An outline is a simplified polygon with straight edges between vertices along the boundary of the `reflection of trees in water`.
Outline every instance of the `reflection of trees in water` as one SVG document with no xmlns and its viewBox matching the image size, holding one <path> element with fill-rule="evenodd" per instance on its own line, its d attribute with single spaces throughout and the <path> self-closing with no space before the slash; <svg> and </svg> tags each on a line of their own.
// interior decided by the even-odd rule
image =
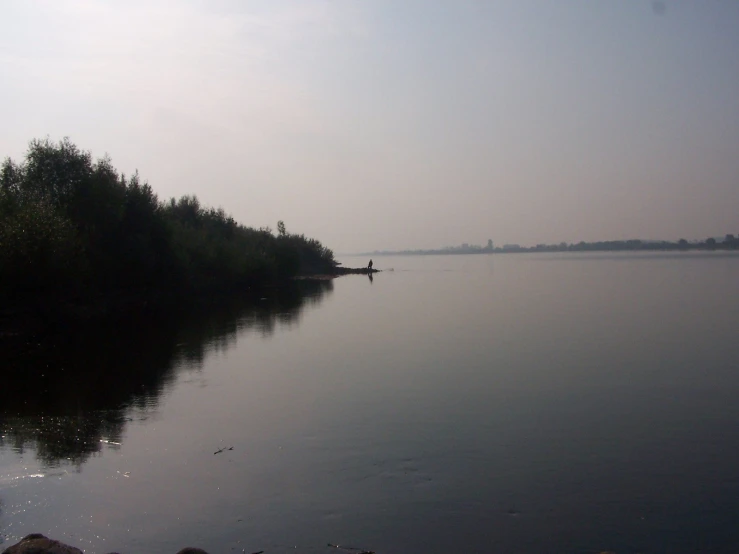
<svg viewBox="0 0 739 554">
<path fill-rule="evenodd" d="M 298 324 L 303 307 L 316 304 L 332 291 L 332 281 L 302 281 L 286 287 L 262 290 L 255 296 L 201 300 L 166 311 L 159 311 L 92 325 L 79 326 L 46 338 L 40 344 L 10 347 L 0 344 L 0 356 L 3 360 L 3 393 L 0 402 L 0 447 L 11 447 L 19 451 L 31 448 L 45 465 L 53 466 L 66 462 L 80 465 L 106 443 L 119 443 L 127 422 L 156 406 L 161 393 L 173 382 L 180 368 L 199 368 L 209 352 L 226 350 L 234 344 L 239 334 L 253 329 L 266 338 L 280 325 Z"/>
<path fill-rule="evenodd" d="M 61 463 L 69 463 L 79 466 L 86 461 L 89 456 L 101 451 L 102 440 L 117 442 L 123 432 L 125 421 L 120 413 L 113 411 L 105 413 L 92 413 L 76 416 L 15 416 L 4 418 L 3 425 L 4 438 L 0 438 L 0 447 L 12 447 L 22 454 L 29 450 L 34 451 L 37 458 L 45 465 L 51 467 L 57 466 Z"/>
<path fill-rule="evenodd" d="M 270 337 L 279 325 L 290 327 L 299 323 L 303 307 L 316 305 L 322 301 L 326 294 L 334 290 L 332 281 L 298 281 L 293 286 L 270 289 L 263 289 L 247 301 L 247 305 L 236 303 L 231 299 L 227 299 L 215 310 L 211 307 L 197 307 L 198 325 L 182 329 L 178 338 L 178 354 L 184 361 L 200 365 L 210 351 L 225 351 L 234 344 L 239 334 L 247 330 L 257 331 L 264 337 Z"/>
</svg>

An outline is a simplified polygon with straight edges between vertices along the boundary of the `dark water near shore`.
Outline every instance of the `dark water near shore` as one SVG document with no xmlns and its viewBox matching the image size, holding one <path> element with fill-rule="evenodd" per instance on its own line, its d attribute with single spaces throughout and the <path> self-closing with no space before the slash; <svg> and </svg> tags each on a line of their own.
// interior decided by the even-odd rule
<svg viewBox="0 0 739 554">
<path fill-rule="evenodd" d="M 187 544 L 215 552 L 337 552 L 327 542 L 388 553 L 513 552 L 738 552 L 739 546 L 739 255 L 716 253 L 622 254 L 389 257 L 374 260 L 376 269 L 393 268 L 370 279 L 360 274 L 249 299 L 234 299 L 81 329 L 33 348 L 3 352 L 0 434 L 0 550 L 26 534 L 37 531 L 93 552 L 175 552 Z M 367 260 L 344 259 L 345 265 L 363 265 Z"/>
</svg>

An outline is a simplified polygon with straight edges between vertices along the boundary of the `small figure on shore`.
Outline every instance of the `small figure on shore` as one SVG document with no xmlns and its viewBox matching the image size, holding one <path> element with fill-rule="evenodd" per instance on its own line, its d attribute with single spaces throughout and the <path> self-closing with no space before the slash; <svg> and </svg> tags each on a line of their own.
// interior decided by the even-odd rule
<svg viewBox="0 0 739 554">
<path fill-rule="evenodd" d="M 371 272 L 373 266 L 373 262 L 371 258 L 368 264 L 368 268 Z"/>
</svg>

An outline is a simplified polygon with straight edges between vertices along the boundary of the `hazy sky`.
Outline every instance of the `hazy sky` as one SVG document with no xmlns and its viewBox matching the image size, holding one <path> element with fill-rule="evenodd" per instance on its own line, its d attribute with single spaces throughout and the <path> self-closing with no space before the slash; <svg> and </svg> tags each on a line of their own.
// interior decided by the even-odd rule
<svg viewBox="0 0 739 554">
<path fill-rule="evenodd" d="M 391 0 L 248 1 L 0 0 L 0 156 L 20 158 L 31 138 L 66 136 L 98 157 L 108 152 L 117 168 L 130 174 L 136 168 L 162 198 L 195 193 L 207 205 L 222 206 L 244 224 L 273 227 L 282 218 L 289 229 L 316 237 L 338 252 L 442 246 L 467 242 L 522 243 L 634 238 L 698 238 L 739 232 L 739 0 L 479 0 L 475 1 Z"/>
</svg>

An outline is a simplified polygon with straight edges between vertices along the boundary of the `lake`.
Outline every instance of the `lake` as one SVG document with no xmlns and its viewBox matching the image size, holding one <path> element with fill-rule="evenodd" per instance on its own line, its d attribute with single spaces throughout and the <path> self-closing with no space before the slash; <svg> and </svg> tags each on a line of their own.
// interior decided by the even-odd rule
<svg viewBox="0 0 739 554">
<path fill-rule="evenodd" d="M 739 541 L 739 254 L 678 252 L 659 254 L 524 254 L 374 258 L 376 277 L 353 275 L 240 298 L 181 306 L 176 310 L 92 325 L 33 348 L 5 355 L 0 430 L 0 550 L 34 531 L 93 552 L 175 552 L 188 544 L 217 552 L 358 552 L 354 548 L 389 554 L 472 552 L 535 553 L 737 552 Z M 363 266 L 369 260 L 345 257 L 345 266 Z"/>
</svg>

